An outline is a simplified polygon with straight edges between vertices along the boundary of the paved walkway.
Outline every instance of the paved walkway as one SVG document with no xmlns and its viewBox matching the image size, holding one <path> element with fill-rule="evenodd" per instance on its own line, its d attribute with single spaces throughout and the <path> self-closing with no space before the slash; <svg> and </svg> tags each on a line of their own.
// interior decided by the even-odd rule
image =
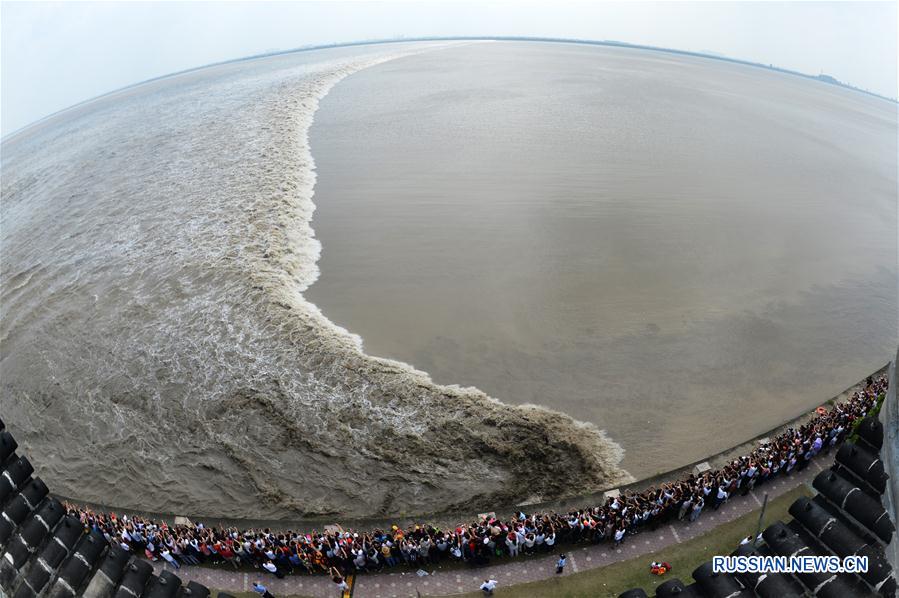
<svg viewBox="0 0 899 598">
<path fill-rule="evenodd" d="M 608 543 L 585 546 L 558 546 L 555 553 L 518 558 L 514 560 L 496 559 L 494 565 L 485 568 L 427 567 L 429 575 L 419 577 L 416 572 L 400 567 L 380 573 L 363 574 L 356 577 L 352 598 L 402 598 L 422 596 L 442 596 L 477 591 L 485 577 L 496 579 L 501 587 L 554 577 L 557 554 L 563 550 L 569 557 L 564 576 L 641 556 L 710 532 L 719 525 L 733 520 L 761 507 L 765 491 L 773 499 L 813 479 L 824 467 L 825 459 L 817 458 L 806 469 L 787 478 L 780 477 L 745 496 L 737 494 L 717 511 L 707 508 L 695 523 L 684 523 L 675 521 L 654 531 L 647 530 L 628 538 L 620 548 L 611 551 Z M 278 597 L 297 595 L 319 598 L 337 598 L 341 593 L 327 576 L 290 576 L 280 580 L 270 575 L 257 572 L 230 571 L 205 567 L 183 567 L 176 573 L 185 583 L 194 579 L 208 587 L 229 591 L 252 591 L 252 582 L 260 580 Z M 157 573 L 170 566 L 153 563 Z"/>
</svg>

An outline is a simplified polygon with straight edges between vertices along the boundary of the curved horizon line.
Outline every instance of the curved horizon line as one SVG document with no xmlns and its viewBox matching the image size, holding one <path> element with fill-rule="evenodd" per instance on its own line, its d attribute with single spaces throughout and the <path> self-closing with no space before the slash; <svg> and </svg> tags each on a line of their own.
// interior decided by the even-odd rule
<svg viewBox="0 0 899 598">
<path fill-rule="evenodd" d="M 772 63 L 766 64 L 727 56 L 687 50 L 612 40 L 595 40 L 591 39 L 536 36 L 422 36 L 417 37 L 381 38 L 300 46 L 294 48 L 260 53 L 208 63 L 149 78 L 111 90 L 75 103 L 44 116 L 0 137 L 0 143 L 5 143 L 32 127 L 75 108 L 130 89 L 153 82 L 208 68 L 229 64 L 297 53 L 337 48 L 395 43 L 410 43 L 432 41 L 520 41 L 546 43 L 564 43 L 613 47 L 653 51 L 703 58 L 755 67 L 800 77 L 839 87 L 897 104 L 899 100 L 857 87 L 824 74 L 814 75 L 776 66 Z"/>
</svg>

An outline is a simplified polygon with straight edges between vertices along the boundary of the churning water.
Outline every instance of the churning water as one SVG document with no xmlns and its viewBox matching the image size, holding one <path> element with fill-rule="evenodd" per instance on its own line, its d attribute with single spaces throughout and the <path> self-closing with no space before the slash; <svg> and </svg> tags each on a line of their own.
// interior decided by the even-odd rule
<svg viewBox="0 0 899 598">
<path fill-rule="evenodd" d="M 292 54 L 215 66 L 133 87 L 64 112 L 5 140 L 2 147 L 2 393 L 0 408 L 56 493 L 134 508 L 200 515 L 271 517 L 339 513 L 350 516 L 434 511 L 451 506 L 581 491 L 628 478 L 617 466 L 621 450 L 592 426 L 544 409 L 507 406 L 477 391 L 438 386 L 408 365 L 365 356 L 358 338 L 329 321 L 301 295 L 318 275 L 319 244 L 310 226 L 314 172 L 306 135 L 319 100 L 340 78 L 368 66 L 424 51 L 438 51 L 448 44 L 395 44 Z M 563 468 L 579 475 L 573 482 L 559 474 Z"/>
<path fill-rule="evenodd" d="M 835 87 L 750 67 L 648 51 L 537 43 L 432 43 L 371 46 L 300 53 L 214 66 L 124 90 L 46 120 L 2 143 L 1 409 L 55 491 L 80 498 L 139 508 L 205 515 L 275 517 L 337 513 L 352 516 L 422 512 L 584 492 L 626 481 L 621 448 L 598 430 L 605 428 L 627 449 L 625 468 L 642 476 L 736 443 L 814 405 L 886 362 L 896 339 L 896 105 Z M 328 95 L 307 139 L 318 102 L 338 81 L 357 70 Z"/>
</svg>

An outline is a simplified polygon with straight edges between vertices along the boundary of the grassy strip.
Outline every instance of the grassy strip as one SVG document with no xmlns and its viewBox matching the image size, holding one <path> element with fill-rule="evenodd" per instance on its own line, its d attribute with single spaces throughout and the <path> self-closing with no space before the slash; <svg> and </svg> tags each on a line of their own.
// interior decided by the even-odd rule
<svg viewBox="0 0 899 598">
<path fill-rule="evenodd" d="M 525 597 L 530 598 L 586 598 L 603 597 L 614 598 L 627 589 L 641 587 L 652 597 L 658 585 L 676 576 L 689 585 L 692 581 L 691 572 L 714 555 L 730 554 L 744 537 L 753 533 L 757 526 L 760 508 L 733 521 L 721 525 L 704 535 L 653 553 L 648 553 L 632 559 L 582 572 L 529 583 L 496 588 L 495 596 L 507 598 Z M 814 494 L 806 485 L 802 485 L 769 502 L 763 524 L 763 528 L 778 520 L 788 520 L 788 508 L 799 496 L 810 496 Z M 662 577 L 651 575 L 648 564 L 653 561 L 667 561 L 673 565 L 675 571 Z M 259 598 L 257 593 L 222 590 L 238 598 Z M 468 598 L 483 598 L 481 591 L 463 595 Z M 298 595 L 283 596 L 277 598 L 304 598 Z M 216 596 L 219 590 L 212 590 L 212 596 Z"/>
<path fill-rule="evenodd" d="M 737 547 L 741 539 L 755 532 L 760 513 L 759 509 L 735 520 L 721 525 L 704 535 L 650 554 L 646 554 L 632 559 L 582 572 L 529 583 L 497 588 L 495 595 L 499 597 L 558 598 L 616 597 L 625 590 L 641 586 L 649 596 L 654 595 L 657 586 L 673 577 L 678 577 L 688 585 L 692 582 L 691 572 L 714 555 L 728 555 Z M 802 485 L 781 496 L 769 501 L 762 529 L 775 521 L 789 519 L 788 508 L 798 497 L 814 495 L 806 486 Z M 665 561 L 673 564 L 673 572 L 661 577 L 649 573 L 649 564 L 653 561 Z M 480 591 L 464 595 L 471 598 L 482 597 Z"/>
</svg>

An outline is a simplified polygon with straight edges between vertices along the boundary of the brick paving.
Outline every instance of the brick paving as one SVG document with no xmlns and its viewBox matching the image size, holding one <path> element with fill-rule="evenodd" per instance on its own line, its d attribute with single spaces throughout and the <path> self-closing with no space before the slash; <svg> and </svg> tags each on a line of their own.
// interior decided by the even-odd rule
<svg viewBox="0 0 899 598">
<path fill-rule="evenodd" d="M 654 531 L 646 530 L 628 538 L 620 548 L 611 551 L 608 543 L 585 546 L 557 546 L 555 553 L 521 557 L 514 560 L 496 559 L 494 565 L 478 568 L 429 566 L 425 568 L 429 575 L 419 577 L 416 572 L 401 566 L 381 573 L 362 574 L 356 577 L 352 598 L 402 598 L 422 596 L 442 596 L 477 591 L 485 576 L 496 579 L 501 587 L 554 577 L 557 554 L 563 550 L 569 557 L 564 576 L 611 564 L 656 551 L 707 533 L 719 525 L 733 520 L 761 507 L 763 494 L 767 492 L 772 499 L 812 480 L 823 468 L 819 459 L 814 459 L 806 469 L 787 478 L 780 477 L 745 496 L 737 494 L 717 511 L 707 507 L 694 523 L 673 522 Z M 341 595 L 331 580 L 323 575 L 294 575 L 280 580 L 260 572 L 228 571 L 224 569 L 186 566 L 176 572 L 185 583 L 193 579 L 209 587 L 227 591 L 252 591 L 252 582 L 260 580 L 278 597 L 297 595 L 313 598 L 336 598 Z M 153 563 L 156 573 L 171 568 L 168 564 Z"/>
</svg>

